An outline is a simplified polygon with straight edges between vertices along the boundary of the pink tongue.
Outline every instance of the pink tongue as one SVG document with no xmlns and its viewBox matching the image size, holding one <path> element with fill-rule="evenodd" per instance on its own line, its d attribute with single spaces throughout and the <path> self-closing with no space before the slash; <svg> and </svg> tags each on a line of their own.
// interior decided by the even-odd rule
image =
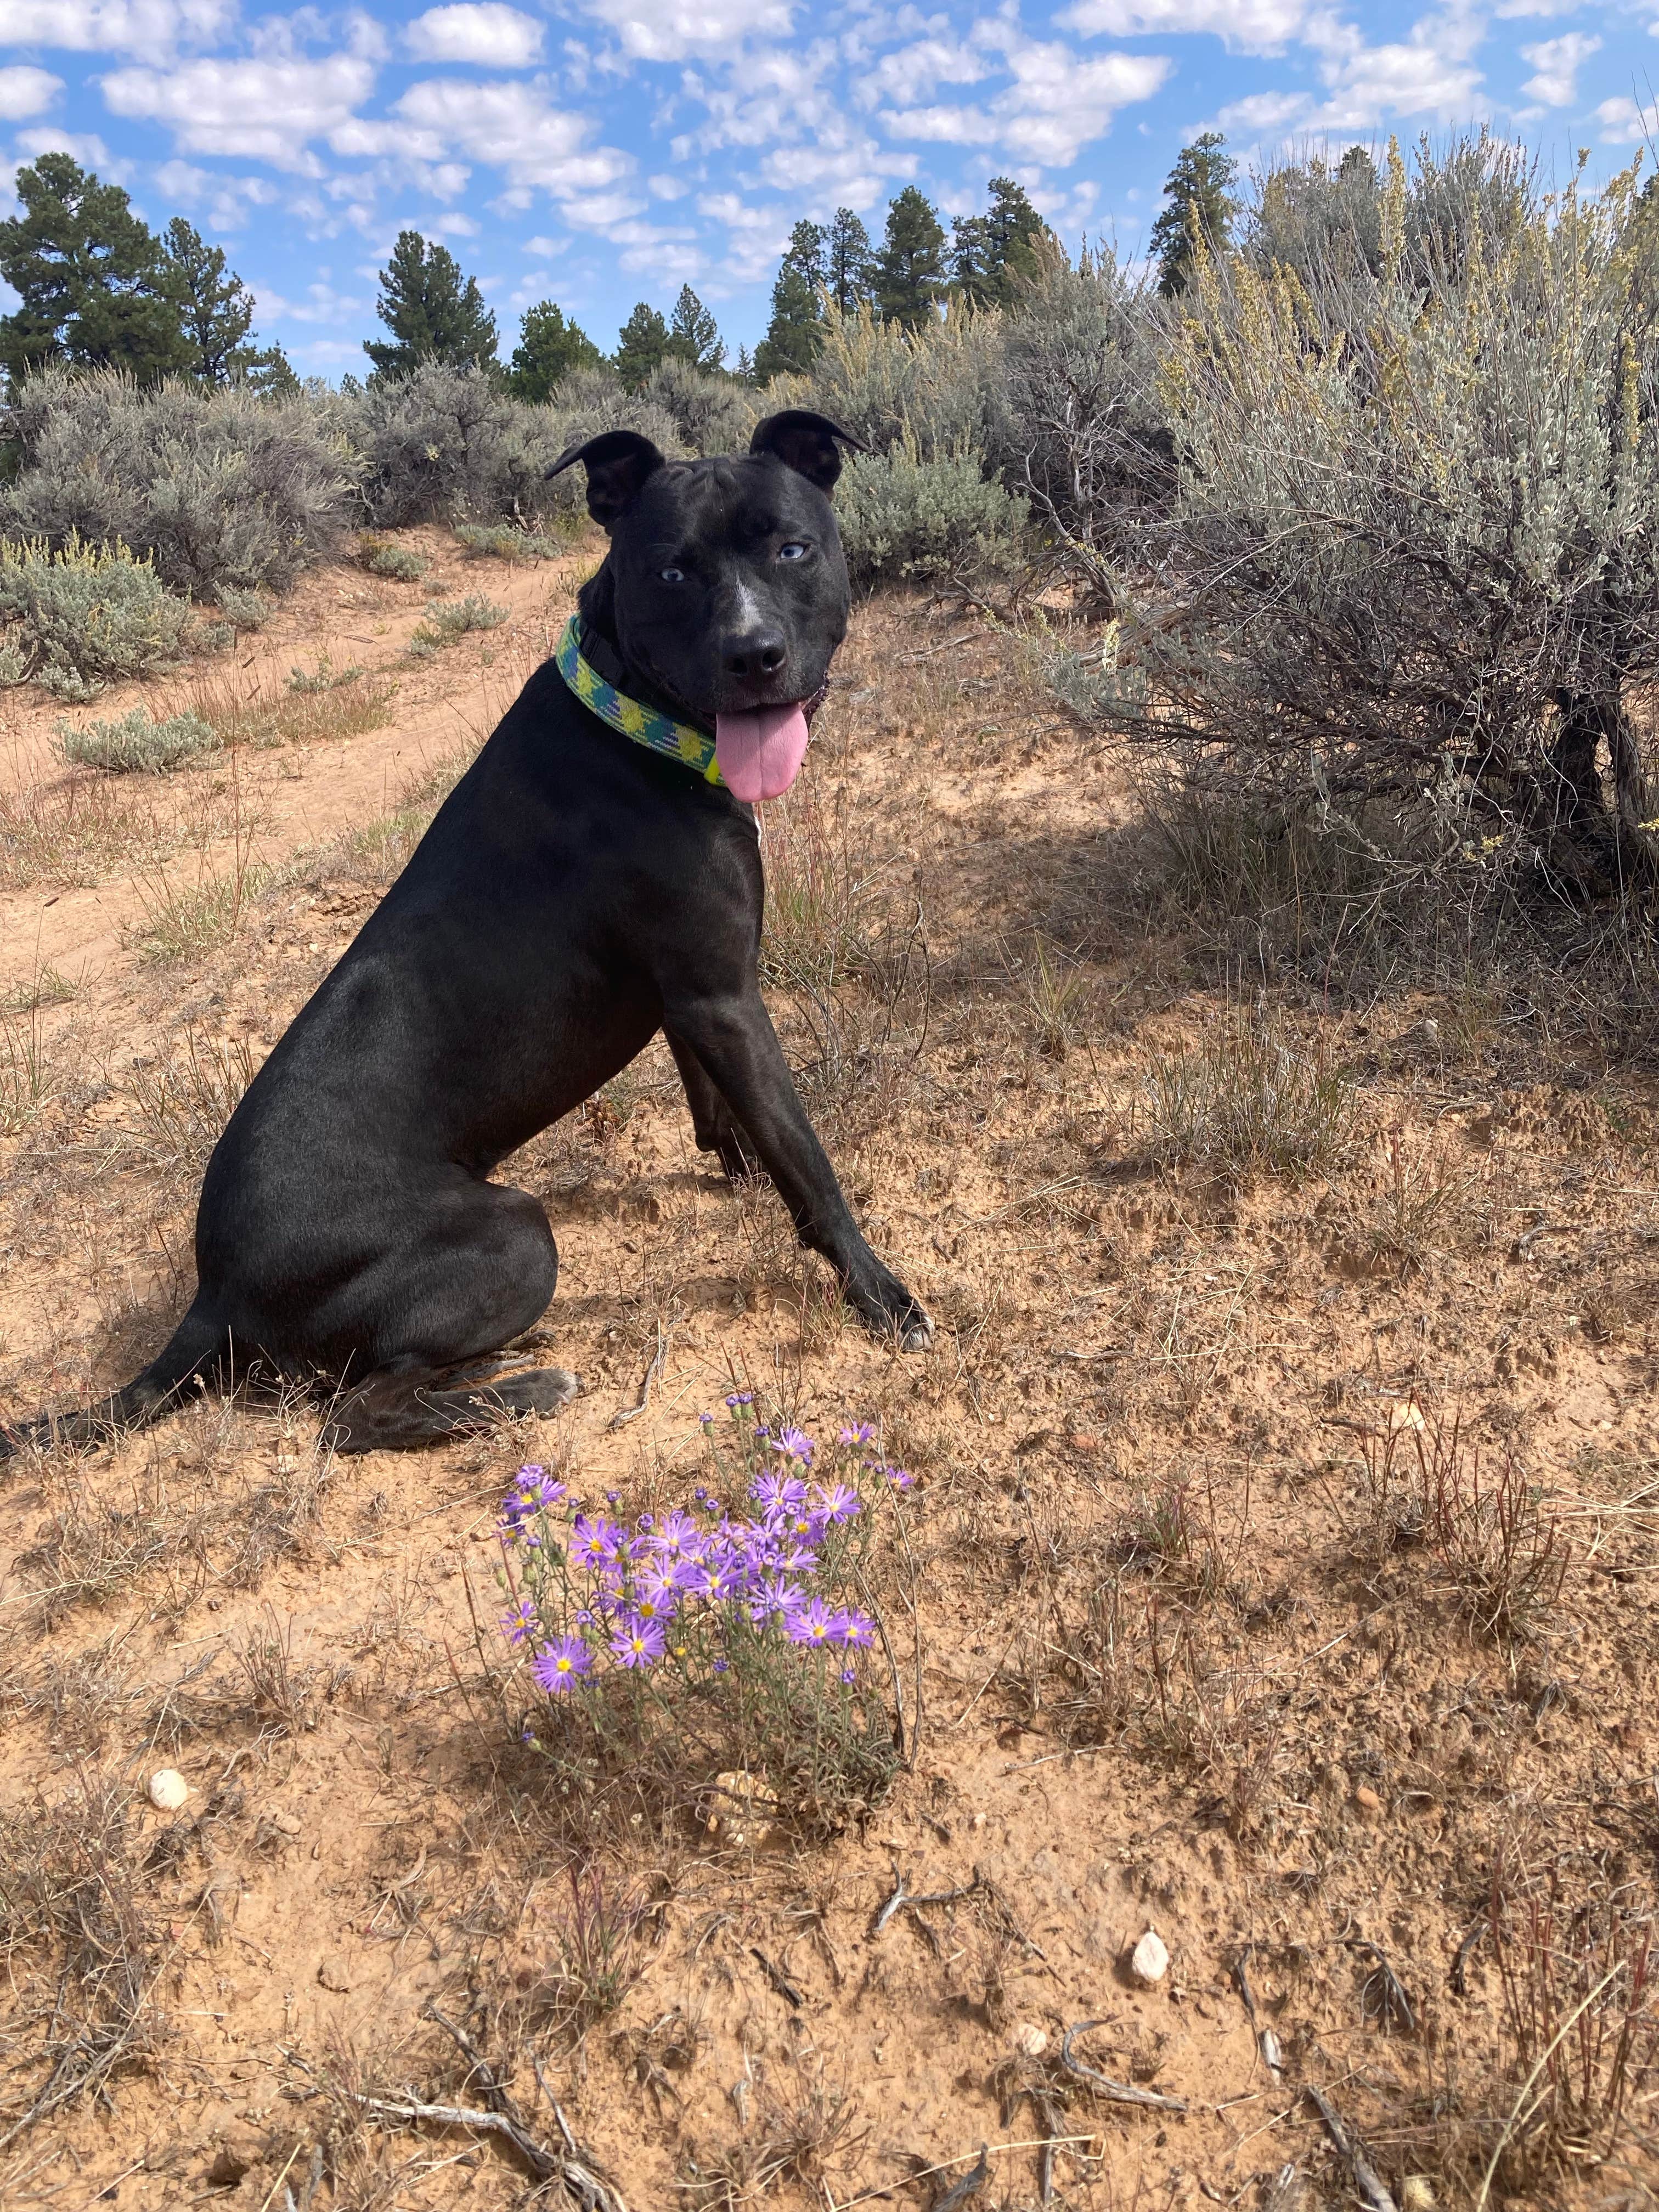
<svg viewBox="0 0 1659 2212">
<path fill-rule="evenodd" d="M 752 804 L 777 798 L 788 789 L 799 773 L 807 750 L 810 734 L 805 716 L 799 703 L 715 716 L 716 760 L 724 781 L 737 799 Z"/>
</svg>

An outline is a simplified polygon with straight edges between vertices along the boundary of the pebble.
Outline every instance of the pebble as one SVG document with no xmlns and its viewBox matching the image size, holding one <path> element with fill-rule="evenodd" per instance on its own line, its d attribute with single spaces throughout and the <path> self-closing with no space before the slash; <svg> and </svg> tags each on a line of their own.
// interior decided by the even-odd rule
<svg viewBox="0 0 1659 2212">
<path fill-rule="evenodd" d="M 1353 1795 L 1355 1805 L 1366 1815 L 1375 1815 L 1382 1810 L 1382 1802 L 1378 1793 L 1368 1786 L 1362 1784 L 1355 1789 Z"/>
<path fill-rule="evenodd" d="M 190 1796 L 189 1787 L 181 1773 L 173 1768 L 158 1769 L 151 1777 L 148 1785 L 148 1794 L 152 1805 L 161 1811 L 173 1812 L 183 1807 Z"/>
<path fill-rule="evenodd" d="M 1049 2038 L 1045 2031 L 1033 2023 L 1020 2023 L 1013 2031 L 1012 2040 L 1015 2050 L 1024 2057 L 1035 2059 L 1042 2056 L 1048 2046 Z"/>
<path fill-rule="evenodd" d="M 1162 1981 L 1170 1968 L 1170 1954 L 1164 1943 L 1155 1929 L 1148 1929 L 1135 1947 L 1130 1962 L 1132 1973 L 1136 1980 L 1145 1986 L 1152 1987 Z"/>
</svg>

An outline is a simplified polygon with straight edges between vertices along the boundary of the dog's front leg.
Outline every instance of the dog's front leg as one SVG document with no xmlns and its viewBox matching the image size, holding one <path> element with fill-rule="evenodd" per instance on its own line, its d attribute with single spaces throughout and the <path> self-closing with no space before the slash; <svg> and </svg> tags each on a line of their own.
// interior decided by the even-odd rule
<svg viewBox="0 0 1659 2212">
<path fill-rule="evenodd" d="M 746 1134 L 692 1048 L 671 1030 L 665 1032 L 685 1091 L 693 1121 L 696 1140 L 699 1150 L 715 1152 L 727 1177 L 736 1183 L 762 1174 L 761 1162 Z"/>
<path fill-rule="evenodd" d="M 904 1350 L 924 1350 L 932 1341 L 932 1326 L 921 1304 L 872 1252 L 855 1223 L 831 1165 L 800 1102 L 758 988 L 750 992 L 686 1000 L 667 1007 L 665 1026 L 672 1044 L 677 1036 L 690 1050 L 746 1133 L 792 1215 L 801 1241 L 821 1253 L 838 1272 L 847 1299 L 869 1327 L 882 1336 L 896 1333 Z"/>
</svg>

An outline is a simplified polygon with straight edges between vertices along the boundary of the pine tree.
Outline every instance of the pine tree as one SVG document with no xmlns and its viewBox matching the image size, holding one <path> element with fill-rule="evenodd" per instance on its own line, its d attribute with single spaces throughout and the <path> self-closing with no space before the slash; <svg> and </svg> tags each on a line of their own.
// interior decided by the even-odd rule
<svg viewBox="0 0 1659 2212">
<path fill-rule="evenodd" d="M 737 363 L 733 374 L 735 380 L 744 385 L 753 386 L 757 380 L 753 358 L 746 344 L 740 344 Z"/>
<path fill-rule="evenodd" d="M 1170 298 L 1184 290 L 1191 272 L 1196 240 L 1202 240 L 1208 250 L 1220 254 L 1230 247 L 1237 208 L 1231 190 L 1237 173 L 1236 161 L 1223 151 L 1224 141 L 1220 133 L 1207 131 L 1182 149 L 1164 189 L 1166 203 L 1153 227 L 1149 245 L 1158 268 L 1158 292 Z"/>
<path fill-rule="evenodd" d="M 375 311 L 392 334 L 392 341 L 366 341 L 364 346 L 379 379 L 390 380 L 407 375 L 427 362 L 491 368 L 496 367 L 496 325 L 494 314 L 486 308 L 476 279 L 465 276 L 453 256 L 440 244 L 428 245 L 418 232 L 407 228 L 398 234 L 387 267 L 380 272 L 381 295 Z"/>
<path fill-rule="evenodd" d="M 932 319 L 947 288 L 945 253 L 945 236 L 933 205 L 915 186 L 907 186 L 890 204 L 883 246 L 873 264 L 873 291 L 883 318 L 917 329 Z"/>
<path fill-rule="evenodd" d="M 754 374 L 763 385 L 779 374 L 807 373 L 817 358 L 823 339 L 821 290 L 824 275 L 823 258 L 825 233 L 822 227 L 805 219 L 795 223 L 773 289 L 770 322 L 755 356 Z"/>
<path fill-rule="evenodd" d="M 0 362 L 14 378 L 51 361 L 125 368 L 143 384 L 187 368 L 191 357 L 161 242 L 132 210 L 125 191 L 101 182 L 64 152 L 48 152 L 17 171 L 15 189 L 23 213 L 0 224 L 0 275 L 21 297 L 18 309 L 0 319 Z"/>
<path fill-rule="evenodd" d="M 726 349 L 713 313 L 705 307 L 689 284 L 683 285 L 669 325 L 666 357 L 677 358 L 707 374 L 717 370 L 723 363 Z"/>
<path fill-rule="evenodd" d="M 838 208 L 825 235 L 823 281 L 833 303 L 842 314 L 852 314 L 870 300 L 872 254 L 867 230 L 857 215 L 848 207 Z"/>
<path fill-rule="evenodd" d="M 626 324 L 622 327 L 614 359 L 617 371 L 625 386 L 631 391 L 640 390 L 668 353 L 669 327 L 659 312 L 643 301 L 637 303 Z"/>
<path fill-rule="evenodd" d="M 1001 176 L 989 182 L 990 206 L 983 216 L 954 218 L 952 227 L 952 274 L 957 292 L 975 306 L 1007 307 L 1018 295 L 1019 280 L 1034 276 L 1037 264 L 1036 246 L 1048 230 L 1022 187 L 1012 179 Z"/>
<path fill-rule="evenodd" d="M 574 369 L 599 366 L 603 358 L 599 348 L 574 321 L 567 321 L 558 305 L 545 300 L 529 308 L 523 316 L 520 342 L 514 352 L 507 375 L 507 385 L 516 397 L 529 402 L 546 402 L 560 381 Z"/>
<path fill-rule="evenodd" d="M 169 224 L 166 236 L 167 272 L 190 354 L 187 374 L 212 388 L 244 381 L 263 389 L 285 388 L 297 380 L 280 347 L 261 349 L 249 343 L 256 303 L 238 276 L 228 270 L 223 250 L 209 246 L 191 225 L 177 216 Z"/>
</svg>

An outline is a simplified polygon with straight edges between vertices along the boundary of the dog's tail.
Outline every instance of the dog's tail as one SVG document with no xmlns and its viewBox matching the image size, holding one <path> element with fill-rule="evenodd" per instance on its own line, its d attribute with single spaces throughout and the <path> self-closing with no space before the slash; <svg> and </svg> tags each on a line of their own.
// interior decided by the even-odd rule
<svg viewBox="0 0 1659 2212">
<path fill-rule="evenodd" d="M 199 1294 L 167 1346 L 134 1380 L 94 1406 L 68 1414 L 47 1416 L 9 1428 L 0 1425 L 0 1462 L 30 1446 L 46 1450 L 62 1443 L 82 1446 L 107 1442 L 125 1431 L 143 1427 L 163 1417 L 178 1401 L 185 1384 L 218 1368 L 230 1353 L 229 1335 L 223 1324 L 205 1310 Z"/>
</svg>

